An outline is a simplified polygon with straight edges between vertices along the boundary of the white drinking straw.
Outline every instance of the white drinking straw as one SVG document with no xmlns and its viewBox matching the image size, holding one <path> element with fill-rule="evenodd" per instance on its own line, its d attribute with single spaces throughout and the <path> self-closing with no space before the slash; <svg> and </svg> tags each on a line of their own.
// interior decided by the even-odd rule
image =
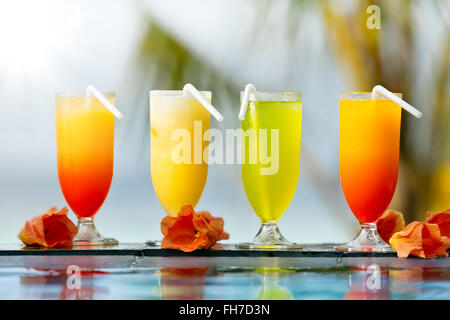
<svg viewBox="0 0 450 320">
<path fill-rule="evenodd" d="M 375 99 L 376 95 L 380 94 L 394 102 L 410 113 L 417 118 L 421 118 L 422 114 L 422 112 L 421 112 L 388 90 L 382 86 L 381 85 L 377 85 L 373 88 L 372 93 L 372 98 Z"/>
<path fill-rule="evenodd" d="M 87 95 L 91 94 L 95 96 L 115 117 L 119 119 L 123 119 L 123 114 L 105 97 L 102 93 L 93 86 L 89 85 L 87 88 Z"/>
<path fill-rule="evenodd" d="M 188 93 L 190 94 L 202 104 L 218 121 L 222 121 L 224 119 L 223 115 L 208 102 L 203 96 L 192 84 L 188 83 L 183 88 L 183 92 Z"/>
<path fill-rule="evenodd" d="M 252 92 L 256 92 L 256 89 L 254 85 L 250 83 L 246 85 L 243 96 L 240 110 L 239 117 L 240 120 L 244 120 L 245 118 L 248 106 L 249 98 L 250 100 L 250 95 Z"/>
</svg>

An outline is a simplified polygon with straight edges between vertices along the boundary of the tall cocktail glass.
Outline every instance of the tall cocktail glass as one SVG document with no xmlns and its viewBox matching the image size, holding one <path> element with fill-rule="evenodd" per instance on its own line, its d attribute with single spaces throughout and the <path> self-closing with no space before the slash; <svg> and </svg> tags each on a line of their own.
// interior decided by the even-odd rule
<svg viewBox="0 0 450 320">
<path fill-rule="evenodd" d="M 377 231 L 375 222 L 389 206 L 396 188 L 398 173 L 401 117 L 401 107 L 395 103 L 382 97 L 373 98 L 371 93 L 350 92 L 341 94 L 340 99 L 340 172 L 342 189 L 348 204 L 361 226 L 360 232 L 353 240 L 338 249 L 353 251 L 387 251 L 391 250 L 389 245 L 382 240 Z"/>
<path fill-rule="evenodd" d="M 166 213 L 175 217 L 183 206 L 190 205 L 194 208 L 198 202 L 205 186 L 208 172 L 208 164 L 202 154 L 207 151 L 207 137 L 205 132 L 210 126 L 210 114 L 201 103 L 189 94 L 182 91 L 159 90 L 150 92 L 151 177 L 154 189 L 159 200 Z M 200 92 L 207 100 L 211 102 L 211 92 Z"/>
<path fill-rule="evenodd" d="M 253 209 L 261 221 L 261 226 L 257 234 L 252 242 L 238 244 L 238 248 L 261 249 L 276 249 L 299 248 L 302 246 L 286 240 L 279 230 L 277 222 L 288 207 L 295 193 L 299 176 L 301 135 L 302 107 L 302 98 L 300 92 L 282 92 L 256 91 L 251 95 L 245 118 L 241 123 L 242 133 L 242 180 L 246 195 Z"/>
<path fill-rule="evenodd" d="M 118 244 L 117 240 L 101 236 L 96 229 L 94 223 L 94 217 L 102 205 L 108 193 L 111 184 L 113 173 L 114 125 L 114 115 L 96 98 L 83 92 L 62 92 L 55 95 L 56 110 L 57 152 L 58 174 L 61 189 L 69 206 L 78 218 L 78 233 L 73 241 L 73 245 L 107 245 Z M 103 93 L 111 103 L 115 103 L 115 93 Z"/>
</svg>

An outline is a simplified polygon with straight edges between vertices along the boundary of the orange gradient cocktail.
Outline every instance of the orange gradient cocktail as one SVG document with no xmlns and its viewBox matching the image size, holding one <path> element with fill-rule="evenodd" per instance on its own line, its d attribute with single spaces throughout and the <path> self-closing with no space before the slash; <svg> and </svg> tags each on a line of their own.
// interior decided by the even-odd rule
<svg viewBox="0 0 450 320">
<path fill-rule="evenodd" d="M 341 184 L 345 197 L 350 208 L 361 225 L 361 231 L 354 240 L 346 245 L 347 249 L 364 250 L 387 250 L 391 248 L 379 236 L 376 230 L 375 222 L 389 206 L 396 188 L 398 173 L 401 115 L 401 107 L 391 101 L 381 97 L 373 98 L 371 93 L 342 93 L 340 99 L 340 168 Z"/>
<path fill-rule="evenodd" d="M 113 173 L 114 121 L 114 116 L 95 96 L 86 96 L 85 92 L 76 92 L 68 93 L 64 92 L 56 95 L 57 156 L 59 181 L 64 196 L 68 204 L 78 218 L 78 225 L 79 231 L 74 240 L 74 244 L 85 245 L 95 245 L 116 244 L 117 240 L 105 238 L 99 235 L 93 223 L 93 219 L 105 200 L 111 184 Z M 115 98 L 114 93 L 103 93 L 113 105 Z"/>
</svg>

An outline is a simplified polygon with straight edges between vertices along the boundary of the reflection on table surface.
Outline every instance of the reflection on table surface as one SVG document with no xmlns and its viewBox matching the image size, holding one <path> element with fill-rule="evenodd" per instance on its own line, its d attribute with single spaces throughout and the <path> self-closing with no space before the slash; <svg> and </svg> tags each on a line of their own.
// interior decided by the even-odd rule
<svg viewBox="0 0 450 320">
<path fill-rule="evenodd" d="M 349 258 L 335 257 L 313 258 L 301 257 L 160 257 L 125 256 L 0 256 L 0 299 L 7 299 L 450 299 L 450 259 L 446 258 L 425 260 L 419 259 L 401 259 L 390 257 L 353 257 Z M 66 272 L 69 266 L 80 271 L 77 273 Z"/>
</svg>

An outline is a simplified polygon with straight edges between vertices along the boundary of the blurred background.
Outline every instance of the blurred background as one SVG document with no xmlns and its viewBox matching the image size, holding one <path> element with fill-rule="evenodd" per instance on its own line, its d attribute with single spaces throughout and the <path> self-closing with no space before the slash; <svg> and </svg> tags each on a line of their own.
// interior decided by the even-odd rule
<svg viewBox="0 0 450 320">
<path fill-rule="evenodd" d="M 238 127 L 239 91 L 250 81 L 262 90 L 294 90 L 303 92 L 302 150 L 299 184 L 292 203 L 279 222 L 281 230 L 289 240 L 301 242 L 337 242 L 349 240 L 357 230 L 357 222 L 347 205 L 339 182 L 339 93 L 343 91 L 370 91 L 376 83 L 403 94 L 404 99 L 424 112 L 424 117 L 419 120 L 406 113 L 402 115 L 401 158 L 398 186 L 391 207 L 404 213 L 408 222 L 414 219 L 424 219 L 426 212 L 450 208 L 450 1 L 408 0 L 363 1 L 259 0 L 79 0 L 0 1 L 0 242 L 17 242 L 17 235 L 25 221 L 43 212 L 52 205 L 60 207 L 66 205 L 57 178 L 54 91 L 85 90 L 89 83 L 104 91 L 115 91 L 117 105 L 125 115 L 124 120 L 116 121 L 114 177 L 108 197 L 96 218 L 96 224 L 102 235 L 115 237 L 124 242 L 140 242 L 161 237 L 160 221 L 164 214 L 153 190 L 150 177 L 148 93 L 149 89 L 180 89 L 189 81 L 202 90 L 213 91 L 212 102 L 225 116 L 225 122 L 211 121 L 212 126 L 222 130 Z M 208 210 L 214 215 L 223 217 L 231 242 L 251 240 L 259 228 L 259 220 L 248 203 L 241 182 L 239 165 L 214 165 L 209 168 L 208 182 L 197 208 Z M 366 11 L 371 3 L 381 7 L 381 30 L 369 29 L 365 23 L 371 14 Z"/>
</svg>

